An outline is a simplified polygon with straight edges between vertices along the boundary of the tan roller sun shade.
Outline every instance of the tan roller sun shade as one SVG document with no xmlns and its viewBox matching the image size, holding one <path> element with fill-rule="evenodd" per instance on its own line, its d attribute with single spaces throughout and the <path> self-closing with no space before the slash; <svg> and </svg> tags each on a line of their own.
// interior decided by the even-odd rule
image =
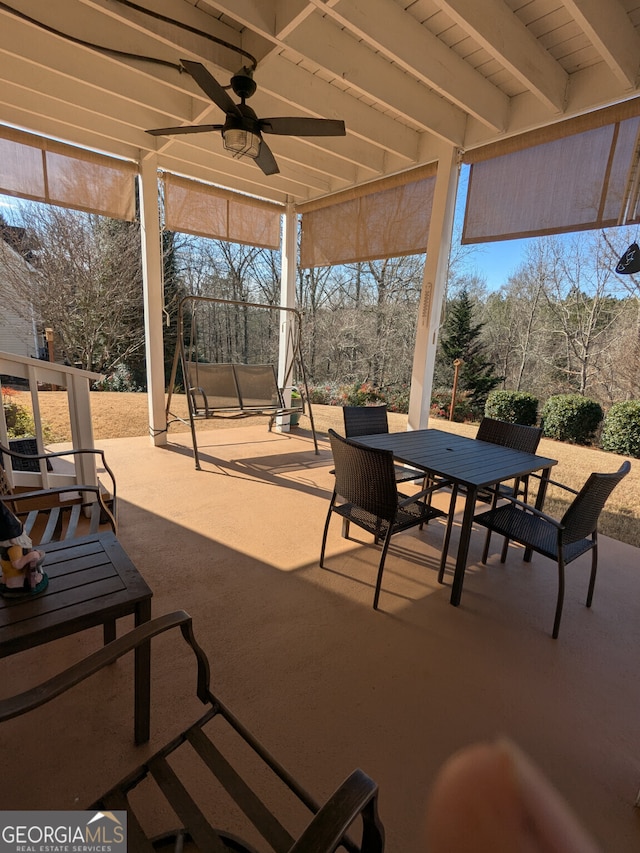
<svg viewBox="0 0 640 853">
<path fill-rule="evenodd" d="M 524 147 L 514 140 L 514 150 L 484 158 L 481 152 L 471 152 L 471 165 L 462 240 L 466 244 L 529 237 L 614 226 L 619 222 L 637 145 L 640 118 L 634 117 Z"/>
<path fill-rule="evenodd" d="M 283 208 L 275 204 L 234 193 L 205 184 L 166 173 L 164 179 L 165 226 L 169 229 L 201 236 L 276 250 L 280 249 L 281 216 Z"/>
<path fill-rule="evenodd" d="M 135 176 L 138 170 L 135 164 L 119 160 L 8 128 L 0 128 L 0 192 L 28 199 L 85 211 L 123 220 L 133 220 L 135 216 Z"/>
<path fill-rule="evenodd" d="M 302 216 L 301 256 L 300 266 L 304 268 L 324 266 L 415 254 L 426 251 L 434 192 L 436 167 L 430 166 L 320 200 L 299 205 L 297 209 Z"/>
</svg>

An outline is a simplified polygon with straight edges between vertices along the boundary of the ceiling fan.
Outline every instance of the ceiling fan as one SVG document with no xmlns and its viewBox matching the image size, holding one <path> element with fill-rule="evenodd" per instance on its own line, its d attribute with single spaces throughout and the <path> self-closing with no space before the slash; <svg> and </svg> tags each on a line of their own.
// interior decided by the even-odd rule
<svg viewBox="0 0 640 853">
<path fill-rule="evenodd" d="M 252 69 L 244 67 L 231 78 L 230 86 L 240 100 L 239 104 L 235 103 L 227 92 L 201 63 L 184 59 L 180 62 L 199 86 L 226 115 L 224 124 L 214 124 L 172 127 L 154 129 L 146 131 L 154 136 L 221 131 L 224 147 L 236 157 L 248 156 L 253 159 L 266 175 L 277 174 L 279 170 L 273 154 L 262 137 L 262 133 L 271 133 L 279 135 L 310 136 L 344 136 L 346 132 L 344 121 L 339 120 L 299 117 L 276 117 L 259 119 L 253 109 L 244 102 L 256 92 Z"/>
</svg>

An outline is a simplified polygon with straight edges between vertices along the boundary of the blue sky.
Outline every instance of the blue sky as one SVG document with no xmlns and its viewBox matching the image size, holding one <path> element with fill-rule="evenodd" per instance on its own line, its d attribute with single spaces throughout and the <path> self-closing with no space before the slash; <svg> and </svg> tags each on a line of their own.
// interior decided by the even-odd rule
<svg viewBox="0 0 640 853">
<path fill-rule="evenodd" d="M 522 239 L 482 244 L 475 247 L 473 256 L 469 261 L 469 267 L 486 281 L 487 287 L 491 290 L 498 289 L 501 285 L 506 283 L 509 276 L 518 268 L 525 258 L 526 246 L 533 241 L 529 239 Z"/>
</svg>

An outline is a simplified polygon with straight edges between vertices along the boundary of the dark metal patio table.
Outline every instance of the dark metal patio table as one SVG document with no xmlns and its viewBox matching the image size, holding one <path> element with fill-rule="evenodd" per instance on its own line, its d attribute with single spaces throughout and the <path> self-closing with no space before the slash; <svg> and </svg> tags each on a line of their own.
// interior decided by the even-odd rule
<svg viewBox="0 0 640 853">
<path fill-rule="evenodd" d="M 136 627 L 150 619 L 152 591 L 137 570 L 114 534 L 110 531 L 37 546 L 47 553 L 44 567 L 49 577 L 49 585 L 41 595 L 26 599 L 8 599 L 0 597 L 0 659 L 101 624 L 105 644 L 116 638 L 116 618 L 133 614 Z M 136 743 L 145 743 L 150 737 L 150 644 L 146 643 L 134 652 L 134 733 Z"/>
<path fill-rule="evenodd" d="M 420 430 L 362 436 L 358 436 L 357 442 L 364 445 L 392 451 L 397 461 L 446 478 L 466 491 L 466 499 L 461 528 L 450 601 L 456 607 L 460 603 L 467 560 L 472 526 L 478 492 L 482 489 L 538 471 L 543 471 L 535 506 L 540 509 L 543 505 L 551 467 L 557 464 L 557 460 L 528 453 L 435 429 Z"/>
</svg>

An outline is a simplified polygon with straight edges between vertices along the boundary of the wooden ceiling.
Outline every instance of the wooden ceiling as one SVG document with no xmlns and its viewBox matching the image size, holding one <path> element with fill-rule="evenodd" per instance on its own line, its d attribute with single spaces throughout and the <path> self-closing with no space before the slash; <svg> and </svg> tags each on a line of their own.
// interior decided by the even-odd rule
<svg viewBox="0 0 640 853">
<path fill-rule="evenodd" d="M 0 123 L 137 162 L 157 152 L 158 168 L 278 202 L 314 199 L 435 161 L 446 145 L 466 150 L 638 96 L 640 57 L 640 0 L 151 0 L 0 0 Z M 217 132 L 155 138 L 144 131 L 173 125 L 222 123 L 223 115 L 179 64 L 182 58 L 201 61 L 224 87 L 239 68 L 255 60 L 257 91 L 249 103 L 259 117 L 292 115 L 345 119 L 346 138 L 267 137 L 281 173 L 267 177 L 250 159 L 233 160 Z"/>
</svg>

